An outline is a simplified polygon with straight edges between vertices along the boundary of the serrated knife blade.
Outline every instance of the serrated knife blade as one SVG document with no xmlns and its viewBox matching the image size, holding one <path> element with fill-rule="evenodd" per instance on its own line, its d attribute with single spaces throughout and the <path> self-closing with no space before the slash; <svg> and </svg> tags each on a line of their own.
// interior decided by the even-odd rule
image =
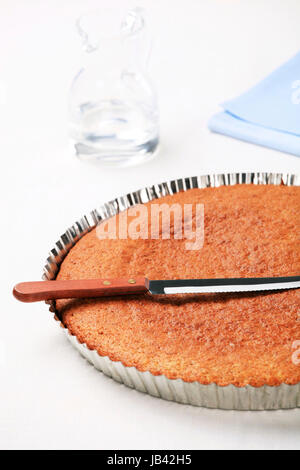
<svg viewBox="0 0 300 470">
<path fill-rule="evenodd" d="M 206 279 L 155 280 L 149 282 L 149 290 L 152 295 L 166 294 L 200 293 L 210 293 L 243 292 L 288 289 L 296 289 L 300 288 L 300 276 L 293 276 L 289 277 L 278 277 L 256 278 L 228 278 Z"/>
</svg>

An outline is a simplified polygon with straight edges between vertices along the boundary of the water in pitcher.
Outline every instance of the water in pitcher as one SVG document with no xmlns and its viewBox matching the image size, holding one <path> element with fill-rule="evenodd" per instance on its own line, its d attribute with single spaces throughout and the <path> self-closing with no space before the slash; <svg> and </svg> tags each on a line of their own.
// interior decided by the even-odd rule
<svg viewBox="0 0 300 470">
<path fill-rule="evenodd" d="M 95 158 L 105 163 L 122 163 L 126 164 L 135 163 L 154 152 L 158 144 L 158 119 L 155 111 L 147 110 L 129 105 L 125 102 L 116 99 L 114 100 L 105 100 L 91 104 L 91 102 L 82 104 L 79 109 L 80 118 L 73 122 L 71 128 L 71 135 L 77 155 L 81 158 L 86 159 Z"/>
</svg>

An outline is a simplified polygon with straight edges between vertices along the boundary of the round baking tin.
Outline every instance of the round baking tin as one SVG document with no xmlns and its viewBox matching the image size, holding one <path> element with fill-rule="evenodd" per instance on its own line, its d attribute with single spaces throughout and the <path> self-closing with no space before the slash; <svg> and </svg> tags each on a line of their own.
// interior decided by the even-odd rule
<svg viewBox="0 0 300 470">
<path fill-rule="evenodd" d="M 81 344 L 75 336 L 74 337 L 62 323 L 64 333 L 73 345 L 94 367 L 115 380 L 139 391 L 147 393 L 153 396 L 181 403 L 210 408 L 217 408 L 231 410 L 265 410 L 288 409 L 300 407 L 300 383 L 295 385 L 289 385 L 253 387 L 249 385 L 241 388 L 231 385 L 223 387 L 216 384 L 203 385 L 198 382 L 186 382 L 180 379 L 169 379 L 163 375 L 156 376 L 148 372 L 142 372 L 134 367 L 126 367 L 119 361 L 113 361 L 107 356 L 100 356 L 96 350 L 90 350 L 86 344 Z M 63 259 L 78 240 L 97 225 L 100 221 L 110 217 L 136 204 L 144 203 L 171 194 L 195 188 L 202 188 L 241 184 L 266 184 L 294 186 L 300 186 L 300 175 L 267 173 L 231 173 L 229 174 L 216 174 L 178 179 L 144 188 L 108 202 L 99 208 L 84 216 L 64 233 L 51 251 L 44 269 L 43 279 L 48 280 L 55 279 Z M 55 312 L 55 319 L 60 321 L 53 302 L 47 302 L 50 306 L 50 311 Z"/>
</svg>

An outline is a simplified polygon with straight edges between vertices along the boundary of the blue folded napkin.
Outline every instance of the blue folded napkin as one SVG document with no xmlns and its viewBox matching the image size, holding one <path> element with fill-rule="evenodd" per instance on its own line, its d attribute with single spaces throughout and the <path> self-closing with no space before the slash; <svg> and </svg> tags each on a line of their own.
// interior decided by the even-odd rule
<svg viewBox="0 0 300 470">
<path fill-rule="evenodd" d="M 285 152 L 300 156 L 300 51 L 297 55 L 284 64 L 255 86 L 240 96 L 222 104 L 224 111 L 213 116 L 209 121 L 208 126 L 210 130 L 246 141 L 265 146 Z"/>
</svg>

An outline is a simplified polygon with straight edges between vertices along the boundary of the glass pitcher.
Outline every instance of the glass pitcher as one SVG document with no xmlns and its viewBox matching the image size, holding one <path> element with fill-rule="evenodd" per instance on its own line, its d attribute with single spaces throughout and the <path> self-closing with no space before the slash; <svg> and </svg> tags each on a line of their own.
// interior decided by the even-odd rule
<svg viewBox="0 0 300 470">
<path fill-rule="evenodd" d="M 123 16 L 119 10 L 107 8 L 81 17 L 76 23 L 85 51 L 85 64 L 74 79 L 70 91 L 69 104 L 70 135 L 77 156 L 82 159 L 123 166 L 139 163 L 153 155 L 157 148 L 159 140 L 158 111 L 156 92 L 146 72 L 146 68 L 150 52 L 150 41 L 145 28 L 144 13 L 140 8 L 131 9 Z"/>
</svg>

